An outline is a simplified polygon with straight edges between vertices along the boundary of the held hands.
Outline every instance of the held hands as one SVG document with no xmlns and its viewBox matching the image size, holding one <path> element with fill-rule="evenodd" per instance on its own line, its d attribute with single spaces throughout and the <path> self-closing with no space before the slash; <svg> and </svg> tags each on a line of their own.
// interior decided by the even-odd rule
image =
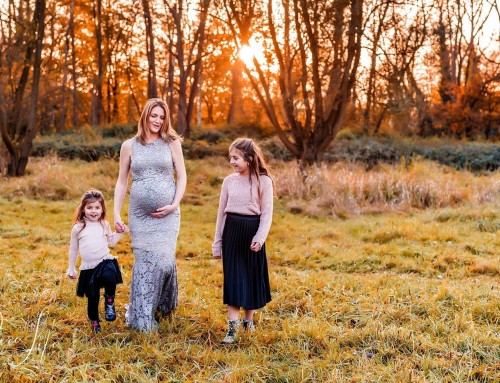
<svg viewBox="0 0 500 383">
<path fill-rule="evenodd" d="M 115 230 L 117 233 L 121 233 L 128 232 L 129 230 L 127 226 L 123 223 L 120 216 L 115 216 L 114 220 L 115 222 Z"/>
<path fill-rule="evenodd" d="M 165 206 L 158 208 L 156 212 L 151 213 L 150 216 L 154 218 L 162 218 L 171 213 L 177 209 L 177 206 L 173 205 L 165 205 Z"/>
</svg>

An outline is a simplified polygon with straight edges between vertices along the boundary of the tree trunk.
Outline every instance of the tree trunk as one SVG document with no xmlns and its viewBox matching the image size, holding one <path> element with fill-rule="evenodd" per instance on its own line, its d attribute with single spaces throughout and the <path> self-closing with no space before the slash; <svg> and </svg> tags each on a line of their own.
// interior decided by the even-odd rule
<svg viewBox="0 0 500 383">
<path fill-rule="evenodd" d="M 374 93 L 374 89 L 376 81 L 377 53 L 382 32 L 390 2 L 383 3 L 383 8 L 380 14 L 380 20 L 379 18 L 375 34 L 373 37 L 373 42 L 370 62 L 370 67 L 368 83 L 366 106 L 363 112 L 363 130 L 365 134 L 369 133 L 371 129 L 371 114 L 373 106 Z"/>
<path fill-rule="evenodd" d="M 94 126 L 98 126 L 101 122 L 102 100 L 102 91 L 103 69 L 102 34 L 102 0 L 96 0 L 93 4 L 93 8 L 95 24 L 96 43 L 97 55 L 97 74 L 94 79 L 93 84 L 93 88 L 91 102 L 91 124 Z"/>
<path fill-rule="evenodd" d="M 77 86 L 76 58 L 75 39 L 74 23 L 71 29 L 71 41 L 72 63 L 72 70 L 71 68 L 72 76 L 72 127 L 74 130 L 77 126 L 78 121 L 77 104 L 78 101 Z"/>
<path fill-rule="evenodd" d="M 155 63 L 155 52 L 154 43 L 153 24 L 150 9 L 149 0 L 142 0 L 146 32 L 146 49 L 148 61 L 148 88 L 147 90 L 148 98 L 158 98 L 157 81 Z"/>
<path fill-rule="evenodd" d="M 199 91 L 198 87 L 201 78 L 202 64 L 202 58 L 204 51 L 206 21 L 211 0 L 200 0 L 199 5 L 199 20 L 193 37 L 185 35 L 185 24 L 189 21 L 184 13 L 183 1 L 179 0 L 174 6 L 165 0 L 165 4 L 171 13 L 174 25 L 174 35 L 172 40 L 175 40 L 176 60 L 177 58 L 179 77 L 178 95 L 177 128 L 178 132 L 186 138 L 190 138 L 190 127 L 196 105 L 196 97 Z M 197 52 L 194 58 L 194 52 Z"/>
<path fill-rule="evenodd" d="M 231 99 L 229 111 L 227 120 L 228 124 L 233 124 L 240 121 L 243 117 L 243 110 L 242 87 L 242 79 L 244 64 L 239 57 L 235 60 L 231 72 Z"/>
<path fill-rule="evenodd" d="M 444 24 L 442 19 L 443 15 L 441 10 L 440 18 L 438 27 L 436 31 L 438 37 L 439 47 L 440 69 L 440 73 L 441 77 L 439 87 L 439 92 L 442 102 L 445 103 L 451 102 L 453 98 L 451 92 L 451 73 L 450 54 L 446 40 L 446 28 Z"/>
<path fill-rule="evenodd" d="M 131 59 L 127 52 L 126 53 L 127 61 L 127 65 L 125 70 L 127 77 L 129 89 L 130 96 L 134 103 L 137 112 L 137 116 L 141 117 L 141 109 L 139 105 L 138 99 L 137 99 L 133 85 L 132 78 L 132 64 Z M 128 51 L 128 47 L 126 47 L 126 51 Z"/>
<path fill-rule="evenodd" d="M 178 131 L 182 136 L 186 138 L 190 138 L 190 131 L 187 119 L 187 94 L 186 87 L 181 80 L 181 85 L 179 89 L 178 112 Z"/>
<path fill-rule="evenodd" d="M 63 130 L 66 122 L 67 108 L 67 89 L 68 65 L 68 59 L 70 47 L 70 40 L 73 33 L 73 28 L 74 18 L 73 20 L 75 0 L 71 0 L 70 11 L 68 26 L 65 35 L 64 61 L 63 64 L 63 77 L 61 87 L 61 93 L 59 105 L 59 119 L 58 124 L 56 129 L 59 133 Z"/>
<path fill-rule="evenodd" d="M 169 53 L 168 68 L 167 92 L 167 104 L 172 115 L 174 112 L 174 79 L 175 65 L 174 58 L 172 53 Z"/>
<path fill-rule="evenodd" d="M 39 89 L 39 85 L 41 74 L 41 60 L 45 27 L 44 19 L 45 19 L 45 0 L 36 0 L 33 16 L 33 25 L 34 31 L 33 35 L 35 48 L 34 51 L 33 76 L 32 83 L 32 91 L 30 99 L 30 107 L 27 127 L 25 133 L 18 137 L 19 141 L 15 144 L 16 149 L 12 156 L 8 166 L 8 176 L 20 176 L 24 175 L 26 168 L 33 141 L 37 133 L 36 124 L 36 118 Z"/>
</svg>

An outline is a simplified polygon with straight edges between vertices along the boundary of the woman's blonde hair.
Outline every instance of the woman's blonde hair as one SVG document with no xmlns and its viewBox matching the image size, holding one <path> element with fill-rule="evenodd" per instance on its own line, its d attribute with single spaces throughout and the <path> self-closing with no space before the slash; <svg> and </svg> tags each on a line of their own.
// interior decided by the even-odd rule
<svg viewBox="0 0 500 383">
<path fill-rule="evenodd" d="M 165 118 L 161 127 L 159 133 L 161 139 L 166 142 L 170 142 L 178 139 L 182 141 L 182 137 L 174 130 L 171 124 L 169 109 L 167 103 L 161 99 L 157 98 L 150 98 L 147 102 L 142 112 L 138 125 L 138 131 L 136 136 L 141 143 L 144 144 L 146 143 L 146 139 L 149 131 L 149 118 L 152 112 L 153 108 L 160 107 L 164 110 L 165 114 Z"/>
<path fill-rule="evenodd" d="M 265 161 L 264 156 L 261 149 L 258 145 L 253 139 L 243 137 L 235 139 L 229 148 L 229 152 L 234 149 L 239 150 L 243 155 L 244 160 L 249 164 L 250 173 L 249 177 L 251 183 L 251 176 L 252 174 L 256 175 L 258 182 L 258 188 L 259 196 L 261 196 L 261 191 L 260 184 L 261 186 L 260 177 L 262 175 L 266 175 L 271 179 L 273 187 L 273 193 L 275 193 L 274 182 L 273 178 L 270 173 L 269 168 Z"/>
</svg>

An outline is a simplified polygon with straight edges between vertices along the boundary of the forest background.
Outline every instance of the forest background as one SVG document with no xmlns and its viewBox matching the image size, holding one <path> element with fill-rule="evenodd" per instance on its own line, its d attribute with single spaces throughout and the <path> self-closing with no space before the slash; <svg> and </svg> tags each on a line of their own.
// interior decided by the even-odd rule
<svg viewBox="0 0 500 383">
<path fill-rule="evenodd" d="M 194 128 L 243 124 L 274 133 L 289 153 L 304 164 L 318 163 L 341 130 L 374 135 L 386 132 L 421 136 L 436 135 L 461 138 L 494 140 L 498 137 L 500 113 L 499 108 L 499 4 L 495 1 L 440 0 L 436 2 L 418 1 L 316 1 L 298 0 L 276 1 L 234 0 L 171 1 L 49 1 L 3 1 L 0 10 L 0 127 L 2 138 L 0 169 L 11 176 L 24 174 L 35 137 L 52 133 L 79 132 L 86 126 L 94 127 L 135 123 L 147 98 L 160 96 L 168 102 L 176 130 L 189 139 Z"/>
<path fill-rule="evenodd" d="M 0 266 L 0 381 L 47 382 L 187 382 L 319 382 L 500 382 L 499 216 L 500 192 L 500 11 L 498 1 L 328 0 L 177 0 L 106 1 L 5 0 L 0 3 L 0 173 Z M 121 142 L 135 134 L 141 108 L 151 96 L 167 100 L 175 129 L 182 134 L 188 177 L 177 256 L 181 305 L 172 318 L 162 322 L 158 333 L 148 336 L 128 330 L 122 320 L 134 258 L 127 238 L 112 251 L 119 256 L 126 281 L 117 292 L 118 320 L 104 325 L 102 337 L 91 336 L 83 303 L 74 296 L 74 286 L 65 276 L 71 216 L 83 191 L 93 186 L 103 191 L 111 208 Z M 232 139 L 242 135 L 257 138 L 270 162 L 278 193 L 268 244 L 273 301 L 256 315 L 258 332 L 253 337 L 242 336 L 237 346 L 226 349 L 219 344 L 225 326 L 220 263 L 211 259 L 210 249 L 221 182 L 228 173 L 227 148 Z"/>
</svg>

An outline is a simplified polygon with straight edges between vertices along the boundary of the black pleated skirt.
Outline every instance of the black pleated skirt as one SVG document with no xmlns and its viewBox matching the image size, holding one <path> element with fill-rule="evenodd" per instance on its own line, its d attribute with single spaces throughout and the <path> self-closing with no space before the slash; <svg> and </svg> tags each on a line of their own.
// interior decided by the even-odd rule
<svg viewBox="0 0 500 383">
<path fill-rule="evenodd" d="M 241 307 L 246 310 L 252 310 L 261 308 L 271 301 L 270 287 L 266 253 L 264 244 L 258 252 L 253 252 L 250 248 L 251 242 L 259 227 L 260 216 L 252 216 L 228 213 L 226 218 L 222 240 L 222 255 L 224 279 L 223 303 L 232 306 Z"/>
<path fill-rule="evenodd" d="M 105 268 L 109 268 L 114 271 L 116 276 L 116 280 L 117 284 L 123 283 L 122 275 L 117 259 L 107 259 L 98 264 L 95 268 L 80 271 L 76 291 L 76 295 L 80 297 L 88 296 L 89 289 L 98 288 L 102 287 L 94 285 L 98 279 Z"/>
</svg>

